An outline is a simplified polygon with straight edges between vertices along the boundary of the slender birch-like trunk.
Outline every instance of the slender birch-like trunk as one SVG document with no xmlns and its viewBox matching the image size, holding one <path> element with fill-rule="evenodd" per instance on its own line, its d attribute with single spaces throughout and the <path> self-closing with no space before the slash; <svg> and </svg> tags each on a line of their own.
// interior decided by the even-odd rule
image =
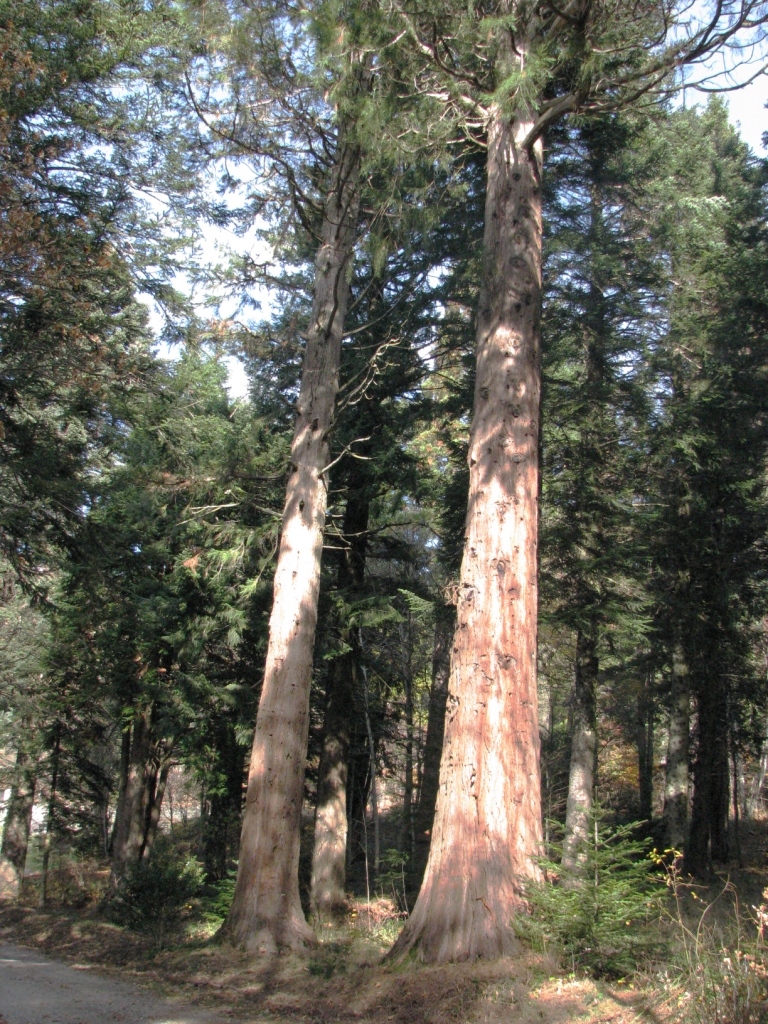
<svg viewBox="0 0 768 1024">
<path fill-rule="evenodd" d="M 255 952 L 304 947 L 315 939 L 301 908 L 298 883 L 299 842 L 309 718 L 309 703 L 327 492 L 327 468 L 330 461 L 329 435 L 338 387 L 340 351 L 349 292 L 348 269 L 355 242 L 358 219 L 360 154 L 357 147 L 339 139 L 331 185 L 327 196 L 315 269 L 313 307 L 306 345 L 277 565 L 265 673 L 254 737 L 240 845 L 238 874 L 232 906 L 221 932 L 231 941 Z"/>
<path fill-rule="evenodd" d="M 580 629 L 577 634 L 576 659 L 571 705 L 572 734 L 567 805 L 562 857 L 562 868 L 566 879 L 574 882 L 584 877 L 587 867 L 590 820 L 594 798 L 595 772 L 597 747 L 596 698 L 598 667 L 596 631 L 589 635 Z"/>
<path fill-rule="evenodd" d="M 689 792 L 690 700 L 687 664 L 682 646 L 678 641 L 673 650 L 666 771 L 665 775 L 664 816 L 666 843 L 670 849 L 682 850 L 687 840 Z"/>
<path fill-rule="evenodd" d="M 513 120 L 497 109 L 489 126 L 483 281 L 477 321 L 477 371 L 469 455 L 470 484 L 439 791 L 429 859 L 417 904 L 390 956 L 397 960 L 412 950 L 423 960 L 437 962 L 504 955 L 517 947 L 512 920 L 521 899 L 521 881 L 539 875 L 536 859 L 541 851 L 540 786 L 536 672 L 537 638 L 537 551 L 539 472 L 541 253 L 541 142 L 523 147 L 533 124 L 527 117 Z"/>
</svg>

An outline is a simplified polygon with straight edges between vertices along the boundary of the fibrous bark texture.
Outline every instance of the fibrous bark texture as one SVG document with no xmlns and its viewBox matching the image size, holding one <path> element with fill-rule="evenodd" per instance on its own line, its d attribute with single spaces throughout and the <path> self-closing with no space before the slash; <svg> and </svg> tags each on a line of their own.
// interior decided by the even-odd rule
<svg viewBox="0 0 768 1024">
<path fill-rule="evenodd" d="M 332 180 L 327 197 L 315 270 L 313 310 L 307 337 L 278 560 L 276 568 L 267 657 L 251 757 L 234 900 L 222 933 L 232 942 L 258 952 L 303 947 L 314 940 L 300 904 L 298 881 L 300 829 L 309 718 L 309 700 L 327 494 L 327 468 L 330 460 L 329 433 L 338 387 L 340 349 L 349 290 L 347 271 L 354 245 L 358 216 L 358 185 L 360 158 L 356 147 L 339 141 Z"/>
<path fill-rule="evenodd" d="M 477 326 L 477 371 L 469 455 L 470 480 L 465 546 L 462 560 L 439 791 L 429 859 L 417 904 L 390 956 L 398 959 L 412 949 L 421 960 L 436 962 L 505 955 L 516 947 L 512 918 L 520 900 L 520 881 L 536 875 L 541 839 L 539 749 L 536 676 L 537 610 L 538 446 L 540 395 L 541 203 L 541 146 L 523 147 L 532 123 L 508 118 L 499 110 L 489 127 L 484 247 L 485 263 Z"/>
<path fill-rule="evenodd" d="M 595 769 L 597 745 L 596 714 L 596 696 L 598 669 L 596 630 L 589 635 L 580 629 L 577 634 L 576 660 L 571 705 L 572 734 L 567 805 L 562 857 L 562 868 L 566 880 L 575 881 L 583 877 L 586 872 L 590 821 L 594 797 Z"/>
<path fill-rule="evenodd" d="M 665 784 L 664 817 L 666 845 L 671 849 L 682 850 L 687 836 L 689 791 L 689 747 L 690 725 L 690 699 L 687 664 L 682 646 L 679 642 L 674 648 L 673 655 Z"/>
</svg>

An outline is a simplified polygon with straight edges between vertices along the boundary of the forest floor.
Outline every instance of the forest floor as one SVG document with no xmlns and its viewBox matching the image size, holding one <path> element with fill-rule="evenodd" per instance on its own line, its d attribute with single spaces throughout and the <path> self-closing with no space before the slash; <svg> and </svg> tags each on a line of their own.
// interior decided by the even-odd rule
<svg viewBox="0 0 768 1024">
<path fill-rule="evenodd" d="M 566 976 L 555 963 L 530 952 L 514 960 L 435 967 L 412 965 L 392 971 L 380 965 L 381 949 L 363 939 L 350 944 L 324 941 L 306 958 L 282 956 L 263 961 L 221 945 L 188 943 L 159 951 L 148 946 L 145 939 L 97 919 L 16 907 L 0 909 L 0 941 L 11 941 L 77 967 L 80 972 L 87 968 L 109 979 L 131 980 L 141 991 L 195 1005 L 207 1013 L 212 1024 L 263 1022 L 273 1024 L 468 1024 L 508 1024 L 513 1019 L 521 1024 L 555 1024 L 576 1020 L 589 1024 L 631 1024 L 651 1009 L 645 992 L 626 985 L 613 985 Z M 39 973 L 33 984 L 41 984 Z"/>
<path fill-rule="evenodd" d="M 670 1024 L 685 1018 L 685 1003 L 696 1001 L 696 992 L 687 996 L 684 984 L 662 982 L 651 972 L 614 982 L 599 981 L 565 971 L 554 959 L 527 950 L 515 958 L 488 964 L 474 963 L 429 967 L 411 963 L 393 970 L 381 961 L 396 932 L 395 920 L 383 928 L 366 921 L 366 905 L 358 907 L 357 927 L 323 934 L 317 947 L 304 958 L 289 955 L 266 959 L 251 956 L 192 934 L 160 950 L 147 939 L 108 922 L 91 911 L 42 910 L 18 904 L 0 904 L 0 942 L 16 944 L 108 978 L 122 979 L 149 993 L 195 1007 L 214 1024 L 300 1024 L 527 1024 L 560 1024 L 569 1020 L 590 1024 Z M 727 951 L 720 948 L 722 929 L 733 918 L 734 892 L 738 892 L 746 933 L 756 932 L 749 908 L 759 905 L 768 880 L 767 837 L 764 823 L 743 829 L 744 868 L 734 868 L 711 886 L 684 895 L 686 922 L 694 928 L 700 908 L 715 900 L 705 920 L 713 938 L 712 950 L 728 968 Z M 760 1004 L 758 1015 L 744 1020 L 768 1020 L 768 1004 Z M 706 1020 L 700 1013 L 688 1019 Z"/>
</svg>

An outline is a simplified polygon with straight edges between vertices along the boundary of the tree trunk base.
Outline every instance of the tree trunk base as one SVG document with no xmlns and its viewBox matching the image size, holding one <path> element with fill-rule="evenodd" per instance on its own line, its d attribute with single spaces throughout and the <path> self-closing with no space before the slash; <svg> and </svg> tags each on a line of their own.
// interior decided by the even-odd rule
<svg viewBox="0 0 768 1024">
<path fill-rule="evenodd" d="M 477 895 L 476 887 L 469 879 L 454 887 L 438 886 L 431 899 L 420 901 L 392 949 L 385 958 L 388 963 L 399 964 L 410 958 L 429 964 L 470 961 L 478 959 L 493 960 L 519 953 L 520 945 L 512 924 L 514 913 L 524 910 L 524 902 L 518 894 L 510 895 L 505 899 L 498 894 L 493 899 L 487 891 L 485 897 Z"/>
<path fill-rule="evenodd" d="M 303 911 L 300 909 L 275 921 L 253 919 L 228 922 L 221 928 L 217 936 L 220 940 L 251 954 L 272 955 L 288 952 L 299 954 L 305 953 L 317 944 L 316 936 L 304 917 Z"/>
</svg>

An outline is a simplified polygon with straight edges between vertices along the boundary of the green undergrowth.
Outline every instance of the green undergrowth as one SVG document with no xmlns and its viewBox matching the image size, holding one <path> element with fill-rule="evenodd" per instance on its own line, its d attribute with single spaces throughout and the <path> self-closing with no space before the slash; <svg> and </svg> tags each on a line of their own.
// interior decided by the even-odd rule
<svg viewBox="0 0 768 1024">
<path fill-rule="evenodd" d="M 648 841 L 636 836 L 642 823 L 614 826 L 607 823 L 603 812 L 597 807 L 592 813 L 581 867 L 577 876 L 566 876 L 561 867 L 562 843 L 553 843 L 550 856 L 540 862 L 544 880 L 540 882 L 529 882 L 524 889 L 530 912 L 515 921 L 519 934 L 537 951 L 558 955 L 564 967 L 598 977 L 617 978 L 633 973 L 638 966 L 659 956 L 665 940 L 658 926 L 667 885 Z"/>
</svg>

